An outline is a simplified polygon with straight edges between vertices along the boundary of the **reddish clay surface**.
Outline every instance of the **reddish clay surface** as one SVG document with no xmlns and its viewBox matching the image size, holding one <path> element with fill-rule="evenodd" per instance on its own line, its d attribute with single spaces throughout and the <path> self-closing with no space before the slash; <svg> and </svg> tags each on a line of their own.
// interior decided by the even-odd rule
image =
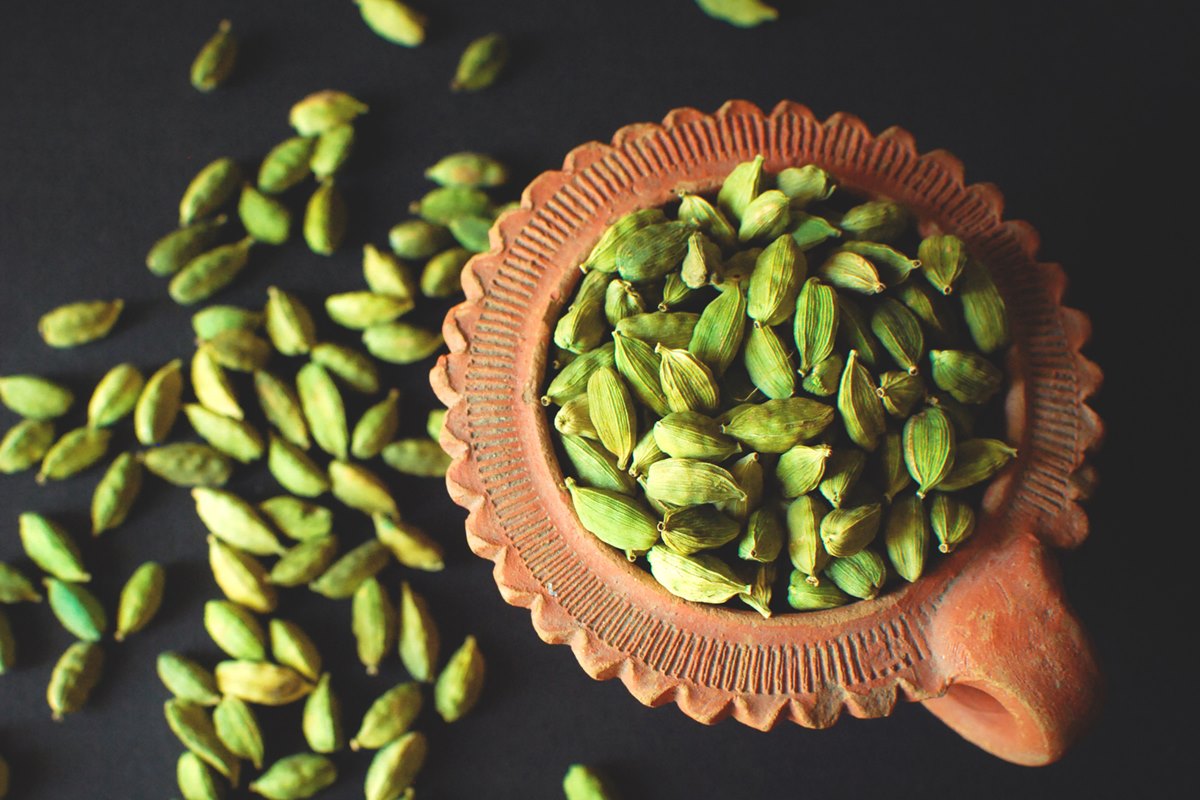
<svg viewBox="0 0 1200 800">
<path fill-rule="evenodd" d="M 708 115 L 688 108 L 674 111 L 660 124 L 631 125 L 618 131 L 611 145 L 590 142 L 569 154 L 561 171 L 543 173 L 524 192 L 521 208 L 505 215 L 491 231 L 492 251 L 474 258 L 463 274 L 466 300 L 447 315 L 443 330 L 450 349 L 430 374 L 437 395 L 449 409 L 442 444 L 455 459 L 446 480 L 452 498 L 468 510 L 467 537 L 474 552 L 495 562 L 494 578 L 507 602 L 528 608 L 543 641 L 570 645 L 583 668 L 596 679 L 619 677 L 638 700 L 653 707 L 674 701 L 688 716 L 708 724 L 731 716 L 760 730 L 787 719 L 809 727 L 828 727 L 845 710 L 858 718 L 887 715 L 900 697 L 921 703 L 963 736 L 994 755 L 1025 765 L 1046 764 L 1060 757 L 1098 706 L 1100 678 L 1087 636 L 1065 603 L 1052 549 L 1077 546 L 1087 534 L 1087 518 L 1076 503 L 1088 484 L 1085 455 L 1101 438 L 1102 424 L 1085 402 L 1100 384 L 1100 371 L 1079 353 L 1090 332 L 1086 316 L 1060 304 L 1066 280 L 1059 265 L 1037 262 L 1038 236 L 1029 224 L 1002 219 L 1003 196 L 990 184 L 965 185 L 961 162 L 941 150 L 920 155 L 909 133 L 894 127 L 873 136 L 860 120 L 842 113 L 820 122 L 803 106 L 785 101 L 768 113 L 737 100 Z M 579 526 L 569 504 L 540 396 L 550 331 L 581 273 L 576 268 L 608 224 L 629 211 L 669 202 L 679 190 L 714 191 L 731 168 L 761 152 L 769 172 L 808 162 L 826 168 L 848 189 L 901 202 L 919 214 L 922 230 L 955 233 L 992 269 L 1010 310 L 1014 344 L 1009 353 L 1008 433 L 1021 455 L 988 489 L 977 535 L 950 557 L 933 559 L 928 573 L 916 583 L 872 601 L 823 612 L 782 614 L 766 621 L 753 612 L 679 601 Z"/>
</svg>

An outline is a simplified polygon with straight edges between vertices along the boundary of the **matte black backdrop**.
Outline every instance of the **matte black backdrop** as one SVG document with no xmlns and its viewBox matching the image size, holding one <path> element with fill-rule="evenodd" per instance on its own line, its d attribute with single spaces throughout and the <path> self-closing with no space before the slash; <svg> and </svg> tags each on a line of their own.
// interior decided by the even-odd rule
<svg viewBox="0 0 1200 800">
<path fill-rule="evenodd" d="M 190 350 L 188 318 L 140 264 L 147 246 L 173 225 L 178 193 L 200 165 L 226 153 L 250 165 L 288 132 L 285 112 L 300 95 L 329 86 L 351 91 L 372 105 L 343 185 L 353 212 L 347 247 L 331 260 L 309 255 L 299 243 L 255 257 L 250 275 L 220 300 L 257 305 L 270 282 L 297 288 L 310 300 L 360 284 L 357 251 L 363 241 L 383 243 L 387 229 L 426 188 L 420 170 L 448 151 L 470 148 L 492 152 L 516 165 L 518 186 L 559 163 L 573 146 L 688 104 L 709 111 L 732 97 L 770 106 L 783 97 L 805 102 L 821 116 L 847 109 L 878 130 L 897 123 L 913 132 L 921 149 L 946 148 L 965 161 L 969 181 L 995 181 L 1006 194 L 1008 216 L 1031 221 L 1043 234 L 1042 256 L 1065 264 L 1073 282 L 1067 302 L 1091 313 L 1097 333 L 1089 352 L 1107 370 L 1108 384 L 1095 404 L 1113 431 L 1097 462 L 1105 482 L 1091 506 L 1092 536 L 1081 550 L 1062 557 L 1068 593 L 1092 633 L 1109 682 L 1107 704 L 1095 728 L 1058 765 L 1034 770 L 1010 766 L 968 745 L 919 707 L 902 704 L 888 720 L 844 720 L 825 733 L 785 725 L 766 736 L 729 721 L 708 729 L 673 708 L 644 709 L 616 681 L 593 683 L 566 649 L 540 643 L 525 612 L 503 604 L 484 563 L 463 544 L 460 513 L 435 481 L 395 481 L 406 511 L 448 543 L 447 571 L 411 578 L 430 598 L 451 646 L 470 630 L 478 634 L 491 667 L 486 693 L 473 715 L 451 727 L 423 714 L 432 752 L 419 781 L 421 797 L 552 798 L 567 763 L 582 759 L 608 768 L 632 798 L 1117 796 L 1148 783 L 1169 797 L 1180 793 L 1183 749 L 1176 738 L 1188 692 L 1154 688 L 1177 677 L 1162 644 L 1185 590 L 1158 558 L 1147 565 L 1138 543 L 1170 542 L 1166 503 L 1179 480 L 1158 456 L 1185 443 L 1165 428 L 1181 407 L 1194 407 L 1194 379 L 1183 361 L 1159 373 L 1157 351 L 1130 331 L 1130 303 L 1152 312 L 1139 330 L 1164 336 L 1175 293 L 1153 300 L 1117 270 L 1162 277 L 1195 265 L 1171 260 L 1170 241 L 1148 247 L 1146 208 L 1163 224 L 1170 215 L 1172 108 L 1177 102 L 1184 51 L 1171 32 L 1196 25 L 1153 4 L 1117 15 L 1092 3 L 1015 2 L 964 11 L 964 3 L 781 3 L 783 20 L 750 32 L 708 20 L 687 0 L 596 2 L 423 0 L 434 16 L 428 45 L 414 51 L 390 45 L 368 33 L 350 1 L 277 3 L 221 0 L 2 3 L 0 12 L 0 373 L 37 371 L 65 380 L 84 398 L 104 368 L 130 358 L 147 370 Z M 185 494 L 151 482 L 130 523 L 86 548 L 100 594 L 110 601 L 133 566 L 151 557 L 169 566 L 169 595 L 160 619 L 142 635 L 109 650 L 106 677 L 86 710 L 60 724 L 51 723 L 42 697 L 50 666 L 69 640 L 44 609 L 13 608 L 21 666 L 0 680 L 0 748 L 14 764 L 13 798 L 155 798 L 173 795 L 177 744 L 165 728 L 153 656 L 171 647 L 216 660 L 200 624 L 202 602 L 216 593 L 206 569 L 202 533 Z M 403 673 L 394 660 L 379 679 L 362 677 L 348 632 L 348 607 L 299 592 L 284 612 L 315 627 L 351 717 Z M 0 558 L 23 562 L 14 522 L 22 509 L 50 511 L 82 532 L 94 473 L 39 490 L 28 475 L 0 479 Z M 74 351 L 50 352 L 34 332 L 38 314 L 65 301 L 124 296 L 130 307 L 111 339 Z M 511 34 L 516 57 L 500 85 L 476 96 L 453 96 L 445 86 L 463 45 L 492 29 Z M 187 67 L 198 46 L 227 15 L 243 40 L 243 55 L 229 87 L 203 97 L 188 86 Z M 432 401 L 424 365 L 390 373 L 403 390 L 414 433 Z M 301 749 L 296 709 L 266 715 L 270 758 Z M 342 754 L 343 780 L 328 797 L 359 797 L 366 757 Z M 249 471 L 236 486 L 262 496 L 271 486 L 261 471 Z"/>
</svg>

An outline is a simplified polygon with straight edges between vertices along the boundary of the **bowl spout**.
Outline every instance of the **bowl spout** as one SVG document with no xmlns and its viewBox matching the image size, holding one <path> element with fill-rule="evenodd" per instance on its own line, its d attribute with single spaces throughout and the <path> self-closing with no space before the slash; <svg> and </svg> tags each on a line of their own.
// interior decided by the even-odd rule
<svg viewBox="0 0 1200 800">
<path fill-rule="evenodd" d="M 1067 608 L 1055 562 L 1034 535 L 1015 535 L 984 557 L 985 563 L 954 580 L 928 631 L 937 681 L 946 688 L 941 696 L 923 701 L 924 706 L 967 740 L 997 756 L 1021 765 L 1040 766 L 1057 760 L 1084 729 L 1098 708 L 1102 682 L 1091 645 L 1075 615 Z"/>
</svg>

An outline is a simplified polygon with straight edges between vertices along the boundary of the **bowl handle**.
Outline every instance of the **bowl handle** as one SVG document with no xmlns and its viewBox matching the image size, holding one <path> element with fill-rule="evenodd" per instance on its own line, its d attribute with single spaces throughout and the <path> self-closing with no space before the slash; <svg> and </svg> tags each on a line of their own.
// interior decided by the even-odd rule
<svg viewBox="0 0 1200 800">
<path fill-rule="evenodd" d="M 1037 766 L 1055 762 L 1086 726 L 1098 707 L 1102 681 L 1091 646 L 1078 620 L 1066 606 L 1056 562 L 1032 533 L 1012 536 L 951 584 L 928 629 L 935 685 L 947 687 L 941 696 L 923 701 L 926 708 L 970 742 L 999 757 L 1020 765 Z"/>
</svg>

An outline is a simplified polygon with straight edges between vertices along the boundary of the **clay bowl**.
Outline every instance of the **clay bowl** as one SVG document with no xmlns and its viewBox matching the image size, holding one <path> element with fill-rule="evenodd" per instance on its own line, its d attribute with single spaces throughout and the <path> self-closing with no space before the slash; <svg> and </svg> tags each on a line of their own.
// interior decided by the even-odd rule
<svg viewBox="0 0 1200 800">
<path fill-rule="evenodd" d="M 1037 262 L 1038 235 L 1029 224 L 1002 219 L 1002 196 L 991 184 L 965 185 L 961 162 L 942 151 L 919 154 L 910 134 L 893 127 L 874 137 L 860 120 L 842 113 L 820 122 L 803 106 L 784 101 L 768 114 L 745 102 L 729 102 L 713 115 L 680 108 L 659 124 L 628 125 L 609 144 L 588 143 L 569 153 L 561 171 L 543 173 L 525 189 L 520 208 L 505 215 L 491 231 L 491 251 L 472 260 L 462 277 L 467 300 L 450 311 L 442 328 L 450 350 L 431 372 L 433 387 L 449 411 L 441 443 L 455 460 L 446 478 L 451 497 L 470 512 L 465 528 L 472 551 L 495 562 L 494 577 L 506 602 L 530 609 L 535 630 L 545 642 L 570 645 L 582 667 L 597 680 L 619 677 L 638 700 L 653 707 L 673 701 L 695 720 L 710 724 L 729 716 L 763 731 L 786 719 L 815 729 L 832 725 L 844 709 L 858 718 L 888 715 L 899 697 L 922 703 L 963 737 L 1003 759 L 1031 766 L 1059 759 L 1097 707 L 1100 679 L 1088 637 L 1065 604 L 1053 550 L 1078 545 L 1087 534 L 1087 518 L 1076 503 L 1088 483 L 1085 456 L 1101 435 L 1102 424 L 1085 402 L 1100 383 L 1100 371 L 1078 352 L 1090 334 L 1087 317 L 1060 304 L 1066 278 L 1058 265 Z M 957 234 L 992 270 L 1010 311 L 1013 344 L 1006 358 L 1012 384 L 1006 399 L 1008 436 L 1021 451 L 1018 460 L 987 489 L 977 534 L 950 557 L 936 557 L 920 581 L 870 601 L 818 613 L 786 613 L 765 621 L 753 611 L 688 603 L 670 595 L 644 571 L 582 529 L 572 512 L 541 396 L 551 330 L 581 274 L 576 268 L 608 224 L 630 210 L 667 203 L 677 190 L 714 191 L 733 166 L 762 152 L 769 171 L 812 162 L 831 172 L 842 186 L 867 196 L 887 196 L 916 211 L 923 229 Z"/>
</svg>

